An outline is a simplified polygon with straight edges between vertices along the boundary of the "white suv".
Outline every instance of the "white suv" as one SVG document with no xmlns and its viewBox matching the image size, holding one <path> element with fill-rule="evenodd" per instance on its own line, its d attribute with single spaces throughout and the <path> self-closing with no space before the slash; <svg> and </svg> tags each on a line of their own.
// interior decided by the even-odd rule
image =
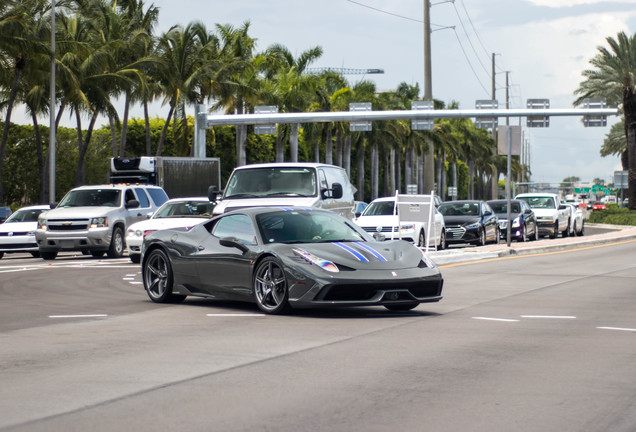
<svg viewBox="0 0 636 432">
<path fill-rule="evenodd" d="M 59 251 L 77 251 L 99 257 L 107 253 L 110 258 L 122 257 L 125 247 L 125 235 L 128 225 L 145 218 L 169 198 L 161 187 L 146 185 L 94 185 L 92 186 L 83 186 L 70 190 L 55 208 L 40 215 L 36 232 L 36 239 L 41 257 L 46 260 L 54 260 Z"/>
</svg>

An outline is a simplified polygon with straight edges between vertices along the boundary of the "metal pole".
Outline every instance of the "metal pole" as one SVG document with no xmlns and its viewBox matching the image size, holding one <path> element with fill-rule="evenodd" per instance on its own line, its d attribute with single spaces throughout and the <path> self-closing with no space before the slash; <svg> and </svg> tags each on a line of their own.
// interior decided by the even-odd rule
<svg viewBox="0 0 636 432">
<path fill-rule="evenodd" d="M 424 89 L 423 100 L 433 100 L 432 89 L 431 45 L 430 7 L 430 0 L 424 0 L 423 7 L 424 29 Z M 426 153 L 424 163 L 424 188 L 430 190 L 435 189 L 434 147 L 432 142 L 428 139 L 428 150 Z"/>
<path fill-rule="evenodd" d="M 510 247 L 511 243 L 511 230 L 512 226 L 511 215 L 511 200 L 510 187 L 511 165 L 512 139 L 512 134 L 511 127 L 507 127 L 507 176 L 505 186 L 507 206 L 507 246 Z"/>
<path fill-rule="evenodd" d="M 56 161 L 56 141 L 55 118 L 55 111 L 56 106 L 55 102 L 56 82 L 55 71 L 56 67 L 55 63 L 56 51 L 55 46 L 56 42 L 55 37 L 55 0 L 51 0 L 51 51 L 50 74 L 50 105 L 49 109 L 50 113 L 49 153 L 49 203 L 52 204 L 56 202 L 56 185 L 55 181 Z"/>
</svg>

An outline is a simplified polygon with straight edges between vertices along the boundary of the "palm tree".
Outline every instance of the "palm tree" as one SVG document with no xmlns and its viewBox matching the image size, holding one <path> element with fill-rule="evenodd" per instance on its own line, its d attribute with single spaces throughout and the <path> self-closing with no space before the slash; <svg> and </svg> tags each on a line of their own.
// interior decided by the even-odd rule
<svg viewBox="0 0 636 432">
<path fill-rule="evenodd" d="M 605 97 L 609 105 L 616 105 L 622 109 L 625 125 L 625 134 L 627 143 L 628 175 L 628 187 L 629 209 L 636 210 L 636 77 L 634 66 L 636 62 L 636 38 L 619 32 L 616 39 L 610 37 L 606 38 L 609 48 L 598 47 L 599 52 L 590 62 L 593 68 L 582 72 L 584 79 L 574 93 L 580 96 L 574 101 L 575 105 L 581 105 L 585 98 L 596 97 Z"/>
</svg>

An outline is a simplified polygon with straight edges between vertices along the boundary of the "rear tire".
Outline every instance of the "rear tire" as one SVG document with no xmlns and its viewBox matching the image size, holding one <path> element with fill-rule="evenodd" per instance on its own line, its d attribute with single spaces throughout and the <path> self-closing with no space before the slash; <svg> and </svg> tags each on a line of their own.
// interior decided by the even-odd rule
<svg viewBox="0 0 636 432">
<path fill-rule="evenodd" d="M 438 250 L 442 250 L 446 249 L 447 246 L 446 241 L 446 235 L 445 230 L 442 230 L 441 234 L 440 235 L 440 243 L 438 247 Z"/>
<path fill-rule="evenodd" d="M 527 232 L 527 228 L 525 224 L 522 227 L 522 234 L 520 239 L 522 242 L 526 242 L 528 241 Z"/>
<path fill-rule="evenodd" d="M 104 251 L 90 251 L 91 256 L 98 258 L 102 257 L 105 253 Z"/>
<path fill-rule="evenodd" d="M 56 252 L 40 252 L 40 255 L 42 259 L 47 260 L 54 260 L 56 257 L 58 253 Z"/>
<path fill-rule="evenodd" d="M 423 230 L 420 230 L 418 237 L 418 247 L 423 248 L 427 247 L 426 246 L 426 240 L 425 235 Z"/>
<path fill-rule="evenodd" d="M 144 287 L 148 295 L 152 301 L 158 303 L 179 302 L 184 300 L 187 296 L 172 294 L 173 284 L 173 274 L 169 258 L 163 250 L 159 249 L 154 249 L 149 254 L 143 265 L 142 274 Z"/>
</svg>

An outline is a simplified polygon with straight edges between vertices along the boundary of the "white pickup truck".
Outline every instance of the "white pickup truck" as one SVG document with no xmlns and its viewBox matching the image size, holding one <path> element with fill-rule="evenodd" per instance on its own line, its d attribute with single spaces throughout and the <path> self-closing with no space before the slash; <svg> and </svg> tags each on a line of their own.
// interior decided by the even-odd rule
<svg viewBox="0 0 636 432">
<path fill-rule="evenodd" d="M 561 233 L 563 237 L 567 237 L 570 230 L 569 226 L 570 222 L 570 207 L 562 204 L 557 194 L 548 193 L 524 193 L 516 196 L 515 199 L 522 200 L 528 203 L 531 208 L 534 212 L 536 217 L 540 236 L 548 235 L 552 239 L 556 237 Z"/>
</svg>

